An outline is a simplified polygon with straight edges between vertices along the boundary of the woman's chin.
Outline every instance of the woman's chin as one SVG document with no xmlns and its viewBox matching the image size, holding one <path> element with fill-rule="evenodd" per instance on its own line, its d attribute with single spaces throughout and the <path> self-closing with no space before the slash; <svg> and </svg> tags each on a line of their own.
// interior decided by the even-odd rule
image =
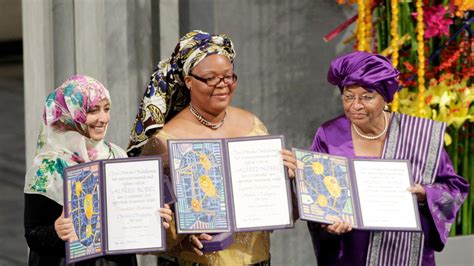
<svg viewBox="0 0 474 266">
<path fill-rule="evenodd" d="M 358 128 L 363 130 L 367 125 L 367 122 L 369 122 L 365 119 L 350 119 L 351 123 L 358 127 Z"/>
<path fill-rule="evenodd" d="M 95 141 L 99 141 L 103 140 L 105 136 L 91 136 L 90 138 Z"/>
<path fill-rule="evenodd" d="M 216 101 L 221 102 L 226 102 L 230 101 L 230 95 L 228 94 L 215 94 L 217 95 L 212 95 L 212 97 L 211 98 Z"/>
<path fill-rule="evenodd" d="M 214 101 L 211 103 L 209 105 L 214 112 L 219 113 L 223 112 L 229 107 L 230 103 L 230 99 L 225 99 L 227 100 L 218 101 Z"/>
<path fill-rule="evenodd" d="M 104 139 L 106 134 L 106 130 L 102 132 L 99 132 L 89 131 L 89 138 L 96 141 L 100 141 Z"/>
</svg>

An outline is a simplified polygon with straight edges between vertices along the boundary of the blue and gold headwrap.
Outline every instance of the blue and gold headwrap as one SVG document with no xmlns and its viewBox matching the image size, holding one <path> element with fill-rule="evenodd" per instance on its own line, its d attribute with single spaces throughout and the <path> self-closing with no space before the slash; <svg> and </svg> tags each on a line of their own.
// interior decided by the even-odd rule
<svg viewBox="0 0 474 266">
<path fill-rule="evenodd" d="M 163 127 L 165 123 L 172 118 L 189 104 L 190 100 L 189 90 L 185 86 L 184 79 L 196 65 L 209 55 L 216 54 L 226 56 L 232 64 L 235 54 L 231 40 L 226 35 L 213 35 L 201 31 L 195 30 L 184 35 L 176 46 L 170 58 L 160 61 L 151 77 L 139 107 L 135 122 L 131 131 L 130 142 L 127 150 L 128 156 L 138 156 L 141 152 L 142 147 L 155 132 Z"/>
</svg>

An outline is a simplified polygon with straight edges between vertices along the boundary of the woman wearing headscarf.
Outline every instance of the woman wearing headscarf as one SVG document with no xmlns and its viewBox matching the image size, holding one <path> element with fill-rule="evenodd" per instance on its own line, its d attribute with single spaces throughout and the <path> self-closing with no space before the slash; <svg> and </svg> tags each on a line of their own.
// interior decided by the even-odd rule
<svg viewBox="0 0 474 266">
<path fill-rule="evenodd" d="M 246 111 L 230 105 L 236 87 L 237 77 L 234 71 L 233 64 L 235 53 L 231 40 L 226 35 L 213 35 L 200 31 L 192 31 L 181 38 L 170 58 L 161 61 L 152 76 L 141 103 L 133 129 L 128 152 L 133 155 L 165 155 L 165 173 L 169 174 L 169 162 L 167 162 L 167 139 L 187 139 L 222 138 L 267 135 L 267 129 L 257 117 Z M 200 239 L 208 240 L 212 237 L 206 234 L 196 235 L 177 235 L 173 223 L 168 231 L 168 241 L 169 254 L 178 258 L 180 265 L 268 265 L 270 256 L 269 251 L 269 231 L 234 233 L 234 243 L 227 249 L 209 254 L 203 254 L 200 249 L 202 245 Z M 294 169 L 294 161 L 289 151 L 283 150 L 284 163 Z"/>
<path fill-rule="evenodd" d="M 33 165 L 27 172 L 25 176 L 25 209 L 24 216 L 25 237 L 30 248 L 29 257 L 29 265 L 65 265 L 65 241 L 75 237 L 73 226 L 71 218 L 64 218 L 63 209 L 63 181 L 62 174 L 65 167 L 96 160 L 128 157 L 125 152 L 117 145 L 104 141 L 110 118 L 111 102 L 109 92 L 99 81 L 87 76 L 77 75 L 69 78 L 58 88 L 51 92 L 47 97 L 43 113 L 43 119 L 39 136 Z M 76 263 L 76 265 L 137 265 L 135 253 L 128 255 L 116 255 L 86 260 Z M 171 219 L 169 210 L 163 215 L 167 220 Z"/>
<path fill-rule="evenodd" d="M 341 221 L 329 226 L 309 222 L 308 225 L 319 265 L 435 265 L 434 251 L 441 251 L 447 239 L 450 227 L 458 210 L 465 199 L 468 189 L 468 183 L 455 173 L 447 153 L 443 148 L 443 138 L 446 125 L 440 122 L 398 113 L 389 113 L 384 106 L 393 100 L 393 96 L 399 87 L 397 77 L 399 73 L 386 57 L 365 52 L 355 52 L 338 58 L 331 63 L 328 74 L 328 81 L 340 89 L 343 108 L 345 114 L 322 124 L 315 134 L 311 150 L 350 158 L 365 157 L 391 159 L 403 159 L 411 161 L 411 170 L 415 185 L 408 190 L 417 197 L 422 228 L 422 232 L 399 232 L 387 231 L 383 232 L 352 230 L 350 224 Z"/>
</svg>

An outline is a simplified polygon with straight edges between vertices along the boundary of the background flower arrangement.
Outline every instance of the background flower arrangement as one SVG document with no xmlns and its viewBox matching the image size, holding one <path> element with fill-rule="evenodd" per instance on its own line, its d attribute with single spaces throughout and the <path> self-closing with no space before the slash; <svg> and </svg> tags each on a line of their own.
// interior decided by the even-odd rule
<svg viewBox="0 0 474 266">
<path fill-rule="evenodd" d="M 448 126 L 445 140 L 445 144 L 457 173 L 467 179 L 471 185 L 470 192 L 451 230 L 451 235 L 465 235 L 474 233 L 474 156 L 474 47 L 473 31 L 474 27 L 474 0 L 336 0 L 341 5 L 357 5 L 357 14 L 328 34 L 324 39 L 328 42 L 355 21 L 357 25 L 353 35 L 343 43 L 354 43 L 354 49 L 382 54 L 391 58 L 393 66 L 401 71 L 399 79 L 401 89 L 396 95 L 391 105 L 392 111 L 400 112 L 446 122 Z"/>
</svg>

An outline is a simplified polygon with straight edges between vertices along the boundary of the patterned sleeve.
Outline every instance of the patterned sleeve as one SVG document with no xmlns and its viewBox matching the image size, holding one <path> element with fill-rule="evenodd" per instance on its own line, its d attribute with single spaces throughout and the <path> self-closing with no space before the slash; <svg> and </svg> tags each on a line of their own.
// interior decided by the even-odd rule
<svg viewBox="0 0 474 266">
<path fill-rule="evenodd" d="M 443 149 L 440 156 L 438 171 L 435 182 L 432 184 L 425 186 L 427 204 L 431 218 L 436 230 L 429 230 L 437 233 L 437 235 L 431 235 L 429 237 L 434 249 L 440 252 L 447 240 L 452 223 L 455 221 L 456 214 L 460 208 L 468 192 L 469 184 L 465 179 L 455 173 L 453 166 L 446 151 Z"/>
</svg>

